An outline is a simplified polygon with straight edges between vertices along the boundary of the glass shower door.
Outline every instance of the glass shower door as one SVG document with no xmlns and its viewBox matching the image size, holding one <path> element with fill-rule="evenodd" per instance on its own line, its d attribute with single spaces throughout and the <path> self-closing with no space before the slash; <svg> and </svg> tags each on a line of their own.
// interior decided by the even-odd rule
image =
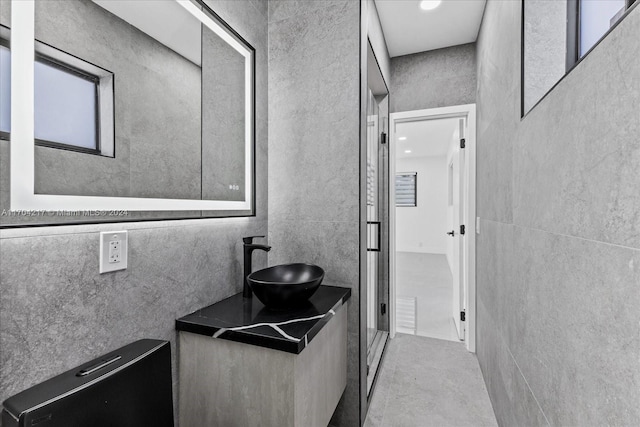
<svg viewBox="0 0 640 427">
<path fill-rule="evenodd" d="M 388 217 L 389 213 L 388 199 L 389 171 L 388 144 L 386 140 L 388 121 L 388 90 L 370 48 L 368 79 L 366 126 L 366 198 L 367 244 L 366 267 L 367 271 L 366 284 L 367 374 L 367 393 L 370 394 L 388 337 L 389 323 L 387 310 L 389 287 Z"/>
<path fill-rule="evenodd" d="M 369 354 L 377 335 L 378 329 L 377 307 L 379 306 L 378 297 L 378 270 L 380 247 L 380 225 L 379 217 L 378 152 L 379 118 L 379 108 L 373 93 L 369 88 L 367 110 L 367 173 L 366 177 L 367 183 L 367 281 L 367 348 Z"/>
</svg>

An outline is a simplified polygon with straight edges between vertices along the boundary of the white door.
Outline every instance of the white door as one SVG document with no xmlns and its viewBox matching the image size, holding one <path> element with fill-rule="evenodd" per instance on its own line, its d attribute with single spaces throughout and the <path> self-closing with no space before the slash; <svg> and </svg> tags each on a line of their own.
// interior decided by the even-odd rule
<svg viewBox="0 0 640 427">
<path fill-rule="evenodd" d="M 464 273 L 464 234 L 461 235 L 464 215 L 464 174 L 465 150 L 458 144 L 453 150 L 450 168 L 452 168 L 452 172 L 450 176 L 452 180 L 451 186 L 453 207 L 452 212 L 453 217 L 452 222 L 453 228 L 448 233 L 453 240 L 453 261 L 452 259 L 453 293 L 452 314 L 460 341 L 465 339 L 465 326 L 461 319 L 461 312 L 465 311 Z M 464 138 L 464 122 L 461 118 L 459 128 L 456 132 L 460 141 Z"/>
</svg>

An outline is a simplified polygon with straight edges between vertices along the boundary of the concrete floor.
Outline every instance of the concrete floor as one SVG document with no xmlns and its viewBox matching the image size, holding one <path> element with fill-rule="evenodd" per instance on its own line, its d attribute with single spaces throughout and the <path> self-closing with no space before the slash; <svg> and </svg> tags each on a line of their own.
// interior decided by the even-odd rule
<svg viewBox="0 0 640 427">
<path fill-rule="evenodd" d="M 452 298 L 453 300 L 452 277 L 451 272 L 445 255 L 407 252 L 396 252 L 397 274 L 396 296 L 401 297 L 413 297 L 417 298 L 416 323 L 416 335 L 454 341 L 460 341 L 453 320 Z M 411 332 L 403 330 L 406 334 Z"/>
<path fill-rule="evenodd" d="M 476 357 L 467 351 L 463 344 L 442 340 L 402 334 L 398 334 L 389 343 L 365 422 L 365 427 L 453 427 L 472 426 L 476 427 L 497 426 L 496 420 Z"/>
</svg>

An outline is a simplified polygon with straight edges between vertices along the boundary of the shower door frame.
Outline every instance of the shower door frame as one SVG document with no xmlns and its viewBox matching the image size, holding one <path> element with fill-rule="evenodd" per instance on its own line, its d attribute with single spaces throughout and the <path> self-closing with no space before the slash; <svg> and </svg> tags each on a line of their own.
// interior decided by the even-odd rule
<svg viewBox="0 0 640 427">
<path fill-rule="evenodd" d="M 390 111 L 390 99 L 389 88 L 385 80 L 371 43 L 367 37 L 367 53 L 362 57 L 366 64 L 366 78 L 362 78 L 361 107 L 361 173 L 361 219 L 363 227 L 361 239 L 361 272 L 363 280 L 361 284 L 361 332 L 364 336 L 361 342 L 361 386 L 361 392 L 367 405 L 372 396 L 390 336 L 389 331 L 389 283 L 390 266 L 389 251 L 389 209 L 388 189 L 390 176 L 389 171 L 388 134 Z M 368 205 L 368 188 L 367 184 L 368 160 L 371 156 L 376 159 L 377 169 L 375 184 L 376 214 L 373 218 L 369 216 L 371 206 Z M 369 103 L 370 95 L 378 110 L 375 135 L 369 135 Z M 369 327 L 370 313 L 375 317 L 375 332 L 369 342 Z M 372 273 L 375 277 L 375 294 L 371 296 L 369 277 Z M 372 269 L 369 262 L 373 256 L 377 259 L 376 266 Z M 375 241 L 377 250 L 368 250 L 371 240 Z"/>
<path fill-rule="evenodd" d="M 395 130 L 397 123 L 451 118 L 465 118 L 467 122 L 467 128 L 465 138 L 465 185 L 467 189 L 465 201 L 466 207 L 464 214 L 465 233 L 464 258 L 464 281 L 466 282 L 465 345 L 468 351 L 476 353 L 476 232 L 477 228 L 476 209 L 476 104 L 466 104 L 454 106 L 399 112 L 389 114 L 389 138 L 390 176 L 395 176 L 396 161 L 395 148 L 396 139 Z M 390 281 L 389 292 L 390 336 L 394 339 L 396 332 L 396 225 L 395 202 L 395 185 L 389 185 L 389 198 L 391 207 L 389 211 Z"/>
<path fill-rule="evenodd" d="M 369 90 L 370 98 L 377 106 L 377 113 L 372 116 L 367 115 L 367 186 L 366 221 L 367 227 L 366 284 L 367 288 L 366 317 L 367 392 L 370 400 L 383 352 L 388 341 L 390 324 L 388 307 L 389 299 L 389 246 L 388 242 L 389 212 L 388 193 L 384 192 L 389 185 L 389 160 L 387 139 L 389 118 L 389 92 L 380 99 Z M 369 198 L 369 164 L 372 160 L 372 176 L 373 190 L 371 204 Z M 375 123 L 372 127 L 374 132 L 370 134 L 369 117 L 375 117 Z M 369 323 L 373 318 L 374 324 L 373 338 L 370 338 L 371 329 Z M 386 112 L 382 114 L 381 104 L 386 102 Z M 372 372 L 368 369 L 372 366 L 376 369 Z M 386 323 L 381 324 L 382 319 L 386 319 Z"/>
</svg>

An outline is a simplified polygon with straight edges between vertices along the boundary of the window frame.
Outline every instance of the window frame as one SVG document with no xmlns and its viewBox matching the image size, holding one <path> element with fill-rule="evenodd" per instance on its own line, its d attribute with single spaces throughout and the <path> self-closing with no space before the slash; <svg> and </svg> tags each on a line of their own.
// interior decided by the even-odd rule
<svg viewBox="0 0 640 427">
<path fill-rule="evenodd" d="M 62 71 L 73 75 L 79 78 L 89 81 L 93 84 L 94 94 L 95 130 L 94 149 L 53 141 L 35 138 L 35 144 L 41 146 L 96 155 L 102 155 L 101 146 L 100 105 L 99 92 L 100 78 L 96 76 L 83 71 L 55 59 L 42 54 L 36 51 L 35 56 L 35 61 L 51 66 Z"/>
<path fill-rule="evenodd" d="M 587 50 L 581 57 L 580 54 L 581 32 L 581 6 L 582 0 L 567 0 L 567 33 L 566 66 L 566 73 L 568 73 L 581 59 L 585 57 L 610 33 L 612 29 L 616 27 L 618 23 L 624 19 L 634 5 L 638 3 L 637 0 L 624 0 L 625 4 L 625 10 L 618 20 L 602 35 L 594 45 Z"/>
<path fill-rule="evenodd" d="M 525 88 L 524 84 L 525 78 L 525 4 L 526 0 L 522 0 L 521 5 L 521 74 L 520 107 L 522 120 L 542 102 L 568 74 L 582 62 L 640 3 L 640 0 L 625 0 L 625 11 L 615 24 L 610 27 L 598 40 L 595 44 L 580 57 L 579 53 L 580 35 L 580 19 L 579 0 L 567 0 L 567 26 L 565 72 L 544 94 L 544 95 L 527 110 L 525 112 Z"/>
<path fill-rule="evenodd" d="M 106 157 L 115 158 L 115 118 L 113 82 L 113 73 L 98 67 L 57 48 L 36 40 L 35 42 L 34 61 L 47 65 L 92 83 L 94 87 L 95 138 L 94 143 L 94 148 L 88 148 L 51 140 L 34 138 L 34 144 L 38 146 Z M 104 84 L 111 93 L 111 100 L 103 106 L 106 110 L 110 105 L 112 111 L 104 113 L 110 114 L 113 128 L 107 137 L 105 138 L 102 131 L 103 127 L 101 121 L 103 114 L 100 85 Z M 11 52 L 10 39 L 10 28 L 0 25 L 1 34 L 0 39 L 0 46 L 5 47 Z M 68 58 L 72 58 L 83 63 L 88 67 L 103 70 L 102 76 L 94 74 L 81 68 L 64 61 Z M 10 141 L 11 132 L 0 131 L 0 140 Z M 109 150 L 103 151 L 106 145 L 105 139 L 109 139 Z M 103 78 L 110 76 L 110 82 L 103 82 Z M 42 50 L 55 53 L 55 55 L 48 55 Z"/>
</svg>

